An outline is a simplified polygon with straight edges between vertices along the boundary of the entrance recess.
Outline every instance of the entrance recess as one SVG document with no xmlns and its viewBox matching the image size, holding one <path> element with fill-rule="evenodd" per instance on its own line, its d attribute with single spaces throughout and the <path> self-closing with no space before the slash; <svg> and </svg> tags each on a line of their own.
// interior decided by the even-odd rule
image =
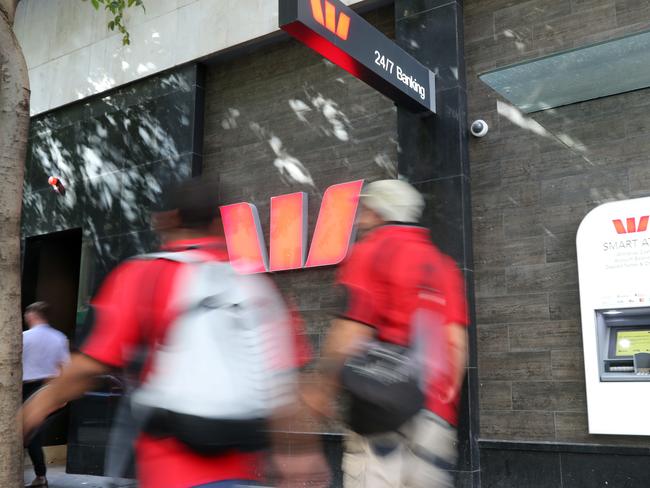
<svg viewBox="0 0 650 488">
<path fill-rule="evenodd" d="M 80 228 L 26 238 L 25 243 L 22 276 L 22 308 L 36 301 L 45 301 L 50 304 L 50 324 L 64 333 L 72 344 L 74 340 L 81 255 L 82 233 Z M 45 445 L 66 445 L 68 417 L 67 413 L 53 420 L 47 431 Z"/>
</svg>

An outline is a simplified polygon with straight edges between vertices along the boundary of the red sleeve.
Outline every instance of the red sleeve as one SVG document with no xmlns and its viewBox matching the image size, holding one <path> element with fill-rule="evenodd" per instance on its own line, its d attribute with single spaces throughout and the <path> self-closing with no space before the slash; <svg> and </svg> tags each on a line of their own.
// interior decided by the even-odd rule
<svg viewBox="0 0 650 488">
<path fill-rule="evenodd" d="M 91 303 L 94 315 L 94 325 L 90 336 L 81 349 L 83 353 L 101 362 L 114 367 L 123 367 L 128 360 L 128 354 L 139 342 L 141 337 L 138 316 L 138 302 L 142 294 L 140 290 L 142 283 L 143 266 L 137 261 L 128 261 L 117 268 L 108 276 L 98 293 Z"/>
<path fill-rule="evenodd" d="M 340 317 L 362 323 L 371 326 L 376 326 L 377 322 L 376 313 L 376 308 L 373 304 L 372 277 L 371 268 L 372 264 L 370 260 L 372 254 L 371 247 L 365 243 L 356 245 L 349 257 L 340 267 L 337 278 L 337 284 L 342 287 L 345 296 L 343 308 L 339 314 Z"/>
<path fill-rule="evenodd" d="M 455 323 L 467 326 L 469 322 L 466 299 L 465 287 L 463 277 L 455 262 L 450 257 L 445 257 L 443 264 L 445 270 L 444 274 L 445 278 L 442 283 L 445 296 L 447 303 L 447 313 L 446 311 L 447 324 Z"/>
</svg>

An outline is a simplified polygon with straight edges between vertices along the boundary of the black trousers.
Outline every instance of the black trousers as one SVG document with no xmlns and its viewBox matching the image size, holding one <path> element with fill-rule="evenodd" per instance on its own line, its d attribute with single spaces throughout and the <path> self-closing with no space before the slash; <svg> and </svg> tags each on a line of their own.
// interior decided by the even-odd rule
<svg viewBox="0 0 650 488">
<path fill-rule="evenodd" d="M 36 476 L 46 476 L 46 467 L 44 454 L 42 445 L 44 429 L 41 426 L 37 431 L 27 446 L 29 456 L 32 462 Z M 43 381 L 34 381 L 23 383 L 23 402 L 30 396 L 43 386 Z"/>
</svg>

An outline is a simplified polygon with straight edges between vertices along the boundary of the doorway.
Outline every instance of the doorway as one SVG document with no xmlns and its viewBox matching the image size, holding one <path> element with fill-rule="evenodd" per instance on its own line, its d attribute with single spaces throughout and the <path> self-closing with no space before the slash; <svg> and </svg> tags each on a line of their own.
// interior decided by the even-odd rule
<svg viewBox="0 0 650 488">
<path fill-rule="evenodd" d="M 64 333 L 72 345 L 75 334 L 82 242 L 82 229 L 73 229 L 26 238 L 24 250 L 22 277 L 22 309 L 36 301 L 46 301 L 50 306 L 50 325 Z M 67 444 L 68 417 L 67 412 L 53 419 L 46 432 L 45 441 L 46 446 Z"/>
</svg>

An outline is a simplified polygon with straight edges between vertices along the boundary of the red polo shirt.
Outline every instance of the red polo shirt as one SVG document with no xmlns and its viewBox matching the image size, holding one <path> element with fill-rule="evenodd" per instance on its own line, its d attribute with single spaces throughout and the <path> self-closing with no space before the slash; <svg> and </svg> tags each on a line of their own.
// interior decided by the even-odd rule
<svg viewBox="0 0 650 488">
<path fill-rule="evenodd" d="M 130 351 L 143 342 L 155 351 L 155 344 L 163 342 L 169 326 L 176 314 L 168 305 L 176 273 L 183 264 L 167 260 L 129 260 L 118 267 L 109 275 L 93 302 L 95 314 L 95 325 L 92 333 L 82 350 L 87 355 L 109 366 L 120 368 L 129 362 Z M 211 482 L 238 479 L 256 481 L 259 477 L 259 455 L 255 453 L 245 453 L 234 450 L 217 456 L 199 456 L 173 438 L 157 439 L 141 434 L 136 446 L 138 478 L 142 488 L 186 488 Z M 228 256 L 224 241 L 212 238 L 173 243 L 168 246 L 168 250 L 181 250 L 197 248 L 212 255 L 215 260 L 226 261 Z M 296 333 L 297 359 L 301 365 L 309 359 L 309 348 L 303 334 Z M 143 380 L 147 376 L 151 360 L 149 356 L 143 372 Z"/>
<path fill-rule="evenodd" d="M 444 327 L 450 324 L 468 325 L 464 285 L 461 273 L 452 259 L 439 251 L 432 243 L 427 229 L 408 225 L 384 225 L 372 231 L 355 245 L 348 259 L 343 263 L 339 272 L 338 282 L 345 287 L 347 301 L 342 317 L 375 327 L 380 340 L 405 346 L 411 344 L 411 328 L 416 310 L 425 308 L 432 311 L 439 318 L 427 333 L 429 354 L 444 355 L 444 347 L 439 342 L 445 338 Z M 427 408 L 453 425 L 457 424 L 458 397 L 448 404 L 439 400 L 439 392 L 449 385 L 450 376 L 436 376 L 435 383 L 430 383 L 427 394 Z M 436 358 L 429 357 L 429 361 L 436 362 Z M 438 361 L 447 361 L 441 357 Z"/>
</svg>

